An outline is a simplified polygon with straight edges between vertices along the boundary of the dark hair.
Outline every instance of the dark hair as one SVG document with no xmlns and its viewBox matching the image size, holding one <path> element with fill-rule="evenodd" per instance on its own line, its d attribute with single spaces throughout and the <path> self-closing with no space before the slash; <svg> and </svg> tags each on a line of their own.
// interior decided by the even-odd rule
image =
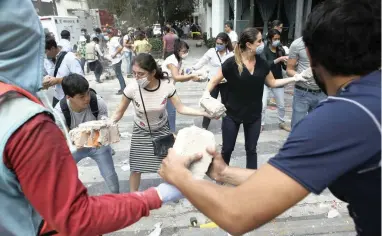
<svg viewBox="0 0 382 236">
<path fill-rule="evenodd" d="M 275 27 L 279 26 L 283 24 L 280 20 L 275 20 L 271 22 L 271 24 L 270 28 L 273 29 Z"/>
<path fill-rule="evenodd" d="M 70 32 L 66 30 L 62 30 L 61 33 L 61 38 L 64 39 L 68 39 L 69 41 L 70 37 Z"/>
<path fill-rule="evenodd" d="M 320 65 L 326 69 L 331 75 L 365 75 L 381 67 L 381 5 L 380 1 L 361 0 L 337 0 L 335 1 L 326 1 L 316 7 L 309 16 L 303 32 L 303 39 L 311 57 L 311 62 L 312 66 Z"/>
<path fill-rule="evenodd" d="M 100 28 L 95 28 L 94 32 L 95 31 L 97 33 L 101 33 L 102 32 Z"/>
<path fill-rule="evenodd" d="M 145 33 L 143 31 L 139 31 L 137 35 L 136 34 L 136 39 L 139 40 L 144 40 L 145 38 Z"/>
<path fill-rule="evenodd" d="M 164 30 L 166 33 L 170 32 L 171 29 L 167 26 L 166 27 L 165 25 Z"/>
<path fill-rule="evenodd" d="M 161 68 L 158 66 L 155 60 L 151 54 L 145 53 L 141 53 L 137 55 L 134 60 L 133 63 L 135 63 L 141 68 L 151 73 L 155 70 L 156 72 L 154 76 L 155 78 L 159 80 L 162 79 L 167 79 L 170 83 L 167 72 L 162 72 Z"/>
<path fill-rule="evenodd" d="M 181 59 L 179 53 L 181 50 L 185 48 L 185 49 L 189 50 L 189 46 L 185 41 L 178 39 L 176 39 L 174 45 L 174 54 L 177 60 L 180 61 Z"/>
<path fill-rule="evenodd" d="M 224 43 L 227 44 L 227 47 L 226 47 L 230 52 L 234 50 L 232 43 L 228 35 L 229 34 L 224 33 L 226 32 L 222 32 L 220 33 L 216 36 L 216 40 L 219 39 Z"/>
<path fill-rule="evenodd" d="M 238 65 L 239 73 L 241 74 L 243 70 L 243 64 L 241 56 L 241 52 L 246 50 L 246 43 L 248 43 L 248 42 L 252 44 L 257 39 L 257 35 L 261 32 L 255 28 L 251 27 L 250 28 L 246 28 L 241 34 L 236 47 L 234 51 L 236 64 Z"/>
<path fill-rule="evenodd" d="M 58 48 L 57 44 L 54 38 L 50 36 L 47 36 L 45 39 L 45 50 L 51 50 L 54 46 L 54 48 Z"/>
<path fill-rule="evenodd" d="M 232 22 L 229 21 L 224 24 L 226 25 L 232 30 L 233 30 L 233 26 Z"/>
<path fill-rule="evenodd" d="M 269 43 L 270 42 L 271 42 L 273 37 L 276 35 L 280 35 L 281 36 L 280 32 L 276 29 L 272 29 L 268 31 L 267 39 Z"/>
<path fill-rule="evenodd" d="M 97 43 L 99 43 L 99 38 L 97 37 L 93 37 L 93 39 L 92 40 Z"/>
<path fill-rule="evenodd" d="M 86 93 L 89 89 L 89 84 L 87 80 L 82 75 L 76 74 L 75 73 L 64 77 L 62 81 L 62 87 L 64 94 L 70 97 L 73 97 L 78 94 L 82 94 Z"/>
<path fill-rule="evenodd" d="M 82 27 L 81 32 L 87 32 L 87 29 L 83 28 Z"/>
</svg>

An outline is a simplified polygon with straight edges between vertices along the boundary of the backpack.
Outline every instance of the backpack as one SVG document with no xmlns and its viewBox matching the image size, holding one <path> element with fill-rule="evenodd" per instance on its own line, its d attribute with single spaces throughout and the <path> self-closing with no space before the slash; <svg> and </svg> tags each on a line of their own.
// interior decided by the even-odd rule
<svg viewBox="0 0 382 236">
<path fill-rule="evenodd" d="M 55 66 L 54 75 L 53 75 L 55 78 L 58 72 L 58 68 L 59 69 L 63 60 L 67 53 L 66 51 L 62 51 L 59 55 L 56 62 Z"/>
<path fill-rule="evenodd" d="M 91 88 L 89 88 L 90 96 L 90 106 L 92 113 L 96 119 L 98 119 L 99 111 L 98 106 L 98 102 L 96 94 L 97 94 L 95 90 Z M 70 129 L 71 123 L 71 115 L 70 111 L 66 98 L 63 98 L 60 102 L 60 107 L 65 118 L 65 119 L 68 129 Z"/>
</svg>

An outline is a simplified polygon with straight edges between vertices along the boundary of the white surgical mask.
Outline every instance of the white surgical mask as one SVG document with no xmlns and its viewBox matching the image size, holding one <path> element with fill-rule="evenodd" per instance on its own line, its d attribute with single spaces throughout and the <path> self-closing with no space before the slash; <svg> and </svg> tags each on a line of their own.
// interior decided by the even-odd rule
<svg viewBox="0 0 382 236">
<path fill-rule="evenodd" d="M 104 39 L 107 41 L 109 41 L 110 37 L 109 39 L 109 36 L 104 36 Z"/>
<path fill-rule="evenodd" d="M 258 55 L 262 53 L 264 49 L 264 44 L 262 43 L 261 45 L 256 48 L 256 54 Z"/>
<path fill-rule="evenodd" d="M 142 88 L 145 88 L 150 82 L 147 77 L 143 78 L 137 80 L 138 85 Z"/>
<path fill-rule="evenodd" d="M 185 53 L 187 54 L 184 54 L 180 57 L 183 59 L 187 58 L 189 54 L 190 53 Z"/>
<path fill-rule="evenodd" d="M 67 143 L 71 153 L 73 154 L 77 152 L 77 148 L 76 147 L 72 142 L 69 135 L 69 131 L 67 129 L 66 124 L 61 117 L 61 116 L 52 106 L 51 102 L 48 98 L 47 94 L 45 93 L 48 91 L 44 90 L 40 90 L 37 94 L 41 101 L 50 109 L 54 116 L 58 121 L 63 129 Z"/>
</svg>

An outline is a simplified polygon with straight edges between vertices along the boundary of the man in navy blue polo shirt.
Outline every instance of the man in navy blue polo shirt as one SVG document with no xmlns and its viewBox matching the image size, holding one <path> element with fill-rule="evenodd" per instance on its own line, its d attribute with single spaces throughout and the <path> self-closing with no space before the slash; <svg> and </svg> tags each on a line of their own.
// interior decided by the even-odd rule
<svg viewBox="0 0 382 236">
<path fill-rule="evenodd" d="M 354 220 L 358 235 L 362 236 L 381 235 L 381 57 L 381 2 L 377 0 L 328 0 L 316 7 L 309 16 L 303 34 L 303 38 L 310 61 L 315 80 L 320 89 L 329 96 L 304 118 L 296 124 L 286 142 L 277 155 L 256 171 L 226 166 L 219 153 L 209 150 L 214 157 L 208 175 L 217 181 L 238 185 L 234 188 L 213 184 L 204 180 L 194 180 L 187 168 L 189 164 L 201 157 L 178 157 L 172 149 L 168 156 L 163 162 L 160 173 L 163 178 L 176 186 L 193 205 L 222 228 L 235 235 L 240 235 L 263 225 L 299 202 L 311 192 L 319 194 L 327 187 L 336 197 L 348 203 L 349 212 Z"/>
</svg>

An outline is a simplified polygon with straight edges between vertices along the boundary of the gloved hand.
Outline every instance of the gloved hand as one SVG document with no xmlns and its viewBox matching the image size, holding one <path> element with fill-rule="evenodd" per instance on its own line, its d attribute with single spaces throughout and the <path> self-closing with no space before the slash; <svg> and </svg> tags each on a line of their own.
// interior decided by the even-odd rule
<svg viewBox="0 0 382 236">
<path fill-rule="evenodd" d="M 174 186 L 167 183 L 162 183 L 156 187 L 156 189 L 160 198 L 161 198 L 163 204 L 170 202 L 173 202 L 181 199 L 184 198 L 184 197 L 180 191 L 175 187 Z"/>
<path fill-rule="evenodd" d="M 306 82 L 306 79 L 300 74 L 296 74 L 291 78 L 293 78 L 295 82 L 302 81 L 302 82 Z"/>
</svg>

